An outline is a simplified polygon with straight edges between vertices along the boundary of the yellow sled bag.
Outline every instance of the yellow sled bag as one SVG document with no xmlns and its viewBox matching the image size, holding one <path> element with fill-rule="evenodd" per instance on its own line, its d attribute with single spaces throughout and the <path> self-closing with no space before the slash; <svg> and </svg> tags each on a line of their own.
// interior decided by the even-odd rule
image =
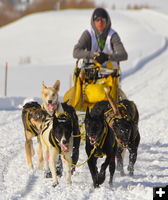
<svg viewBox="0 0 168 200">
<path fill-rule="evenodd" d="M 107 100 L 107 98 L 104 89 L 105 87 L 109 89 L 110 91 L 110 93 L 114 101 L 116 102 L 117 98 L 117 95 L 118 81 L 116 77 L 108 76 L 107 78 L 103 78 L 99 79 L 94 83 L 91 83 L 87 85 L 84 89 L 84 100 L 89 103 L 95 103 L 99 101 L 106 100 Z"/>
<path fill-rule="evenodd" d="M 118 76 L 107 75 L 105 78 L 97 78 L 93 80 L 85 79 L 83 82 L 79 77 L 79 69 L 76 65 L 76 67 L 74 71 L 74 86 L 67 91 L 64 96 L 63 100 L 67 102 L 68 102 L 68 104 L 73 106 L 76 110 L 85 111 L 87 107 L 92 107 L 96 102 L 104 100 L 108 100 L 107 99 L 104 89 L 105 87 L 109 89 L 110 90 L 110 94 L 114 101 L 117 102 L 118 86 Z M 94 63 L 93 68 L 94 70 L 94 67 L 99 69 L 100 68 L 104 68 L 98 63 Z M 107 68 L 113 69 L 113 66 L 109 65 L 111 66 Z"/>
</svg>

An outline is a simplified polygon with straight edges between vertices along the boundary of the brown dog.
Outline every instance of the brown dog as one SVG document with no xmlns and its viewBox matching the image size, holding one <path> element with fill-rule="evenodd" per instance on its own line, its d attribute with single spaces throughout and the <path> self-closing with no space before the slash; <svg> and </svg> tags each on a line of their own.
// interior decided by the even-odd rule
<svg viewBox="0 0 168 200">
<path fill-rule="evenodd" d="M 23 107 L 22 114 L 22 121 L 24 126 L 25 138 L 26 139 L 25 144 L 25 149 L 28 166 L 29 169 L 33 169 L 33 167 L 32 156 L 34 155 L 34 151 L 32 138 L 35 137 L 37 137 L 38 147 L 38 152 L 37 150 L 38 156 L 38 164 L 37 168 L 40 169 L 42 169 L 43 156 L 42 153 L 42 148 L 39 136 L 41 132 L 42 128 L 42 123 L 45 121 L 46 117 L 46 113 L 37 102 L 28 102 L 30 103 L 26 103 Z"/>
<path fill-rule="evenodd" d="M 42 88 L 41 96 L 42 98 L 42 107 L 51 117 L 56 111 L 57 109 L 58 111 L 58 93 L 60 86 L 60 82 L 61 81 L 57 80 L 52 87 L 46 87 L 43 81 Z"/>
</svg>

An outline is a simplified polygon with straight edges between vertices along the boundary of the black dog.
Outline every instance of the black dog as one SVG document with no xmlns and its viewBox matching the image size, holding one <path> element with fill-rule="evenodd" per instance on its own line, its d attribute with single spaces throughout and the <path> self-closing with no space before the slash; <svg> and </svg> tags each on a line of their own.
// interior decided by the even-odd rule
<svg viewBox="0 0 168 200">
<path fill-rule="evenodd" d="M 109 164 L 110 177 L 109 184 L 112 185 L 113 177 L 115 170 L 115 162 L 116 146 L 116 142 L 114 134 L 111 128 L 109 127 L 104 118 L 104 113 L 100 114 L 102 115 L 97 115 L 93 107 L 90 114 L 88 109 L 87 108 L 85 119 L 86 139 L 86 152 L 88 156 L 88 164 L 91 175 L 92 176 L 93 184 L 95 188 L 97 187 L 104 182 L 105 178 L 106 169 Z M 98 157 L 102 157 L 103 154 L 107 155 L 106 156 L 105 162 L 101 165 L 100 173 L 99 171 L 98 173 L 97 162 Z"/>
<path fill-rule="evenodd" d="M 72 162 L 75 165 L 76 165 L 77 161 L 78 163 L 79 155 L 79 151 L 80 141 L 81 139 L 79 125 L 78 121 L 78 117 L 74 108 L 66 103 L 67 102 L 65 102 L 61 104 L 62 106 L 64 111 L 70 115 L 72 125 L 73 141 L 73 145 Z M 75 170 L 75 166 L 71 166 L 73 167 L 72 168 L 71 173 L 72 173 L 72 175 Z"/>
<path fill-rule="evenodd" d="M 58 167 L 56 170 L 55 162 L 57 164 L 62 160 L 58 160 L 60 154 L 61 155 L 62 155 L 67 162 L 66 173 L 66 179 L 67 183 L 71 184 L 71 174 L 74 172 L 75 168 L 74 166 L 70 167 L 72 166 L 70 165 L 76 165 L 77 162 L 79 157 L 79 155 L 80 135 L 78 123 L 78 118 L 77 116 L 74 108 L 66 103 L 63 103 L 59 105 L 60 109 L 58 113 L 54 114 L 53 116 L 49 116 L 46 120 L 45 126 L 43 127 L 43 131 L 41 137 L 42 144 L 43 148 L 43 152 L 45 168 L 45 176 L 49 178 L 52 173 L 53 184 L 54 188 L 58 183 Z M 49 164 L 48 162 L 48 151 L 50 155 Z M 49 170 L 49 165 L 50 167 L 51 173 Z"/>
<path fill-rule="evenodd" d="M 114 130 L 115 136 L 116 136 L 118 145 L 117 150 L 117 168 L 120 172 L 121 175 L 124 175 L 123 163 L 123 159 L 122 154 L 124 151 L 124 149 L 128 149 L 129 153 L 129 163 L 128 167 L 129 175 L 132 176 L 134 175 L 134 165 L 136 161 L 137 157 L 137 152 L 140 140 L 140 136 L 138 128 L 139 114 L 136 106 L 134 102 L 127 99 L 124 99 L 118 103 L 117 107 L 119 111 L 119 115 L 118 116 L 114 116 L 113 112 L 112 115 L 108 112 L 111 108 L 111 107 L 108 101 L 102 101 L 95 104 L 95 109 L 97 113 L 103 113 L 101 112 L 107 113 L 106 118 L 110 127 Z"/>
<path fill-rule="evenodd" d="M 114 131 L 117 137 L 118 142 L 117 159 L 118 157 L 117 168 L 119 170 L 121 175 L 124 175 L 123 162 L 122 152 L 123 152 L 125 148 L 128 149 L 129 153 L 129 163 L 128 167 L 129 175 L 132 176 L 134 175 L 134 166 L 137 159 L 137 154 L 138 148 L 140 141 L 140 135 L 138 127 L 139 115 L 137 108 L 134 102 L 125 99 L 125 100 L 120 101 L 119 106 L 120 104 L 119 109 L 121 115 L 122 116 L 118 118 L 114 118 L 112 125 Z"/>
</svg>

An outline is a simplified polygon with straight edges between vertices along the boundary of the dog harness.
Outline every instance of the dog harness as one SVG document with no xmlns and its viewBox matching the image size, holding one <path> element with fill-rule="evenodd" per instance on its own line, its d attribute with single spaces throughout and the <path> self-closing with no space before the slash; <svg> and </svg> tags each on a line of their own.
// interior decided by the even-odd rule
<svg viewBox="0 0 168 200">
<path fill-rule="evenodd" d="M 53 147 L 55 147 L 58 151 L 60 155 L 61 153 L 61 148 L 59 144 L 60 141 L 58 140 L 53 135 L 53 129 L 51 129 L 49 135 L 49 141 Z M 68 118 L 69 119 L 70 119 L 72 127 L 73 125 L 73 121 L 72 123 L 71 116 L 66 112 L 59 113 L 57 112 L 56 111 L 55 116 L 58 120 L 60 122 L 65 122 L 66 120 L 65 118 L 61 118 L 61 116 L 67 116 Z M 52 116 L 49 116 L 44 123 L 43 131 L 42 132 L 42 136 L 44 133 L 48 128 L 53 120 L 54 116 L 50 117 Z M 48 146 L 44 140 L 43 138 L 43 140 L 46 145 L 47 146 Z"/>
<path fill-rule="evenodd" d="M 112 108 L 107 111 L 104 113 L 106 116 L 106 120 L 110 127 L 113 129 L 114 133 L 115 133 L 115 131 L 113 127 L 113 121 L 116 120 L 120 120 L 118 119 L 124 118 L 132 123 L 133 123 L 132 119 L 131 118 L 129 114 L 128 116 L 128 113 L 127 106 L 122 103 L 119 103 L 117 106 L 119 110 L 119 115 L 115 115 L 110 111 L 113 111 Z M 119 142 L 117 137 L 116 134 L 115 135 L 115 137 L 117 141 L 118 146 L 120 146 L 121 148 L 125 148 L 127 147 L 123 147 L 123 145 Z M 134 141 L 137 138 L 138 134 L 136 134 L 133 139 Z"/>
<path fill-rule="evenodd" d="M 97 143 L 94 145 L 96 151 L 97 149 L 97 153 L 95 150 L 94 156 L 97 157 L 101 158 L 105 156 L 106 154 L 105 155 L 102 151 L 102 149 L 104 145 L 105 140 L 107 136 L 109 127 L 108 126 L 107 122 L 105 120 L 104 122 L 104 126 L 105 124 L 104 129 L 99 142 L 95 142 Z M 115 139 L 112 145 L 113 148 L 115 145 Z"/>
</svg>

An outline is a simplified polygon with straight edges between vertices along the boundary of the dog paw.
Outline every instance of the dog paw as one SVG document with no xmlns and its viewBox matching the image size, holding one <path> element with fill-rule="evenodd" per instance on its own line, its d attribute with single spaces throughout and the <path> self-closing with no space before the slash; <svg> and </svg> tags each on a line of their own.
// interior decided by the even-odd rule
<svg viewBox="0 0 168 200">
<path fill-rule="evenodd" d="M 43 170 L 43 163 L 42 165 L 41 163 L 37 165 L 36 169 L 39 170 Z"/>
<path fill-rule="evenodd" d="M 71 175 L 73 175 L 75 171 L 75 169 L 74 165 L 71 169 Z"/>
<path fill-rule="evenodd" d="M 61 177 L 62 175 L 63 169 L 58 167 L 57 166 L 56 173 L 58 177 Z"/>
<path fill-rule="evenodd" d="M 105 171 L 101 172 L 98 174 L 98 183 L 101 185 L 105 180 Z"/>
<path fill-rule="evenodd" d="M 109 184 L 110 188 L 114 187 L 113 186 L 113 183 L 110 179 Z"/>
<path fill-rule="evenodd" d="M 100 188 L 99 184 L 97 183 L 93 183 L 94 188 Z"/>
<path fill-rule="evenodd" d="M 33 164 L 29 164 L 28 166 L 28 170 L 33 170 L 34 168 Z"/>
<path fill-rule="evenodd" d="M 133 177 L 134 176 L 134 172 L 132 171 L 130 171 L 129 174 L 129 176 Z"/>
<path fill-rule="evenodd" d="M 52 178 L 52 175 L 51 171 L 45 171 L 44 173 L 44 177 L 47 178 Z"/>
<path fill-rule="evenodd" d="M 120 176 L 125 176 L 126 175 L 124 171 L 122 171 L 124 170 L 120 171 Z"/>
<path fill-rule="evenodd" d="M 52 186 L 53 187 L 55 188 L 59 183 L 57 182 L 55 183 L 53 183 Z"/>
<path fill-rule="evenodd" d="M 71 185 L 73 183 L 71 182 L 73 181 L 69 180 L 68 179 L 67 184 Z"/>
<path fill-rule="evenodd" d="M 134 174 L 134 167 L 129 165 L 127 169 L 129 172 L 129 176 L 133 176 Z"/>
<path fill-rule="evenodd" d="M 123 166 L 122 165 L 117 163 L 116 170 L 118 171 L 122 171 L 123 170 Z"/>
</svg>

